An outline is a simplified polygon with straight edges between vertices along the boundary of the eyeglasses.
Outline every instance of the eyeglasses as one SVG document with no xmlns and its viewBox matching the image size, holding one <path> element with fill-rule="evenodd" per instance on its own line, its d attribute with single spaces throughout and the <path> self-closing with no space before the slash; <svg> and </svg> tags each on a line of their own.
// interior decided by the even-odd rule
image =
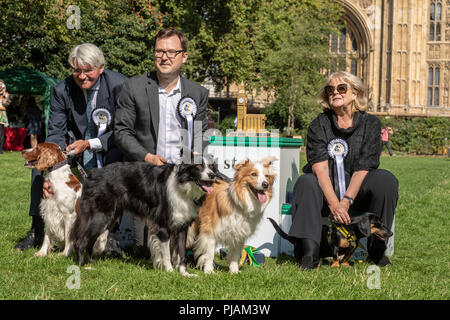
<svg viewBox="0 0 450 320">
<path fill-rule="evenodd" d="M 346 84 L 340 84 L 335 87 L 336 86 L 326 86 L 324 92 L 329 96 L 330 96 L 334 95 L 335 89 L 336 89 L 338 93 L 342 95 L 346 93 L 348 88 L 348 85 Z"/>
<path fill-rule="evenodd" d="M 168 50 L 156 49 L 154 52 L 155 57 L 158 58 L 162 58 L 164 54 L 170 59 L 171 59 L 175 58 L 178 54 L 185 51 L 186 50 Z"/>
<path fill-rule="evenodd" d="M 79 69 L 73 69 L 73 74 L 78 75 L 79 75 L 83 73 L 88 76 L 92 75 L 95 71 L 95 68 L 90 69 L 85 70 Z"/>
</svg>

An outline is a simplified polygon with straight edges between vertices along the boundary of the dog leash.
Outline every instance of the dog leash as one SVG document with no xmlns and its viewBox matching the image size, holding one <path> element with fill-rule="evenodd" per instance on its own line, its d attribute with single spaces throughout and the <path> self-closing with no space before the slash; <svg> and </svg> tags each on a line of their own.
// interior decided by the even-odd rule
<svg viewBox="0 0 450 320">
<path fill-rule="evenodd" d="M 66 157 L 70 158 L 75 162 L 77 166 L 77 170 L 78 170 L 80 174 L 83 179 L 83 183 L 87 178 L 87 174 L 86 172 L 79 162 L 76 160 L 74 150 L 71 150 L 68 154 L 66 151 L 64 152 L 66 156 Z M 67 132 L 69 136 L 73 141 L 76 141 L 76 139 L 72 131 L 71 130 Z M 66 147 L 67 149 L 67 144 Z"/>
</svg>

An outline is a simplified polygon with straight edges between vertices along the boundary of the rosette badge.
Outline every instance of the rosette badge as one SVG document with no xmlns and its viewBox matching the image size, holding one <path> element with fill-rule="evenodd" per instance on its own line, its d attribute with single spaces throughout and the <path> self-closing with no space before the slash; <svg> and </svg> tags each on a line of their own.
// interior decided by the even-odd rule
<svg viewBox="0 0 450 320">
<path fill-rule="evenodd" d="M 111 122 L 111 114 L 108 109 L 107 109 L 103 107 L 98 107 L 92 111 L 92 119 L 96 125 L 99 129 L 103 126 L 106 128 Z"/>
<path fill-rule="evenodd" d="M 101 136 L 107 129 L 111 122 L 112 118 L 110 111 L 107 108 L 99 106 L 92 111 L 92 119 L 98 129 L 97 138 Z M 103 164 L 102 160 L 101 155 L 96 153 L 97 162 L 97 166 L 98 168 L 102 168 Z"/>
<path fill-rule="evenodd" d="M 336 165 L 339 186 L 340 200 L 343 198 L 346 191 L 345 172 L 343 159 L 346 157 L 349 149 L 346 141 L 342 139 L 334 139 L 329 142 L 328 147 L 328 153 L 330 157 L 334 159 L 335 167 Z"/>
<path fill-rule="evenodd" d="M 193 120 L 197 112 L 197 106 L 193 98 L 189 97 L 190 96 L 186 96 L 182 98 L 181 98 L 178 104 L 177 109 L 179 114 L 182 118 L 186 120 L 189 134 L 189 148 L 193 149 L 192 148 L 193 134 Z"/>
</svg>

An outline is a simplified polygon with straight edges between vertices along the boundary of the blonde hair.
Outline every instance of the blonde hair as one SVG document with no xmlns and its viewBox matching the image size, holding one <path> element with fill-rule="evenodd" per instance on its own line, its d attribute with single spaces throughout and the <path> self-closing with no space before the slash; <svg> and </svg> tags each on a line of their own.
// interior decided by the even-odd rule
<svg viewBox="0 0 450 320">
<path fill-rule="evenodd" d="M 329 85 L 332 80 L 337 79 L 341 80 L 350 85 L 350 88 L 355 95 L 357 96 L 352 106 L 352 112 L 361 111 L 365 111 L 368 106 L 368 100 L 366 95 L 366 91 L 363 84 L 362 80 L 358 77 L 348 72 L 344 71 L 338 71 L 331 74 L 326 81 L 322 88 L 319 92 L 317 102 L 322 105 L 326 109 L 331 109 L 331 106 L 329 104 L 329 96 L 325 91 L 325 87 Z"/>
<path fill-rule="evenodd" d="M 100 67 L 105 64 L 105 59 L 102 50 L 95 45 L 90 43 L 85 43 L 78 45 L 72 49 L 69 55 L 68 61 L 72 68 L 74 68 L 74 59 L 81 66 L 88 63 L 91 67 Z"/>
</svg>

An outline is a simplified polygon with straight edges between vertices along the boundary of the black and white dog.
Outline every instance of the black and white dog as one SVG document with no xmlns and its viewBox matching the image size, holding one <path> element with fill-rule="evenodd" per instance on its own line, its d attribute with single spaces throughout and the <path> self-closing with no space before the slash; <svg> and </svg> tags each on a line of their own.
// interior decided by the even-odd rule
<svg viewBox="0 0 450 320">
<path fill-rule="evenodd" d="M 167 271 L 173 271 L 170 254 L 172 246 L 172 259 L 177 269 L 185 276 L 190 276 L 186 269 L 186 236 L 188 227 L 197 216 L 199 208 L 206 193 L 212 191 L 212 186 L 217 174 L 217 164 L 204 158 L 201 164 L 166 164 L 162 166 L 156 166 L 142 162 L 132 162 L 114 163 L 101 169 L 93 169 L 91 173 L 85 182 L 72 235 L 74 242 L 74 249 L 77 261 L 81 265 L 86 263 L 86 252 L 90 260 L 92 254 L 93 246 L 98 236 L 106 230 L 112 231 L 120 221 L 123 210 L 127 210 L 138 217 L 144 218 L 149 229 L 151 253 L 154 266 L 159 268 L 163 267 Z"/>
</svg>

